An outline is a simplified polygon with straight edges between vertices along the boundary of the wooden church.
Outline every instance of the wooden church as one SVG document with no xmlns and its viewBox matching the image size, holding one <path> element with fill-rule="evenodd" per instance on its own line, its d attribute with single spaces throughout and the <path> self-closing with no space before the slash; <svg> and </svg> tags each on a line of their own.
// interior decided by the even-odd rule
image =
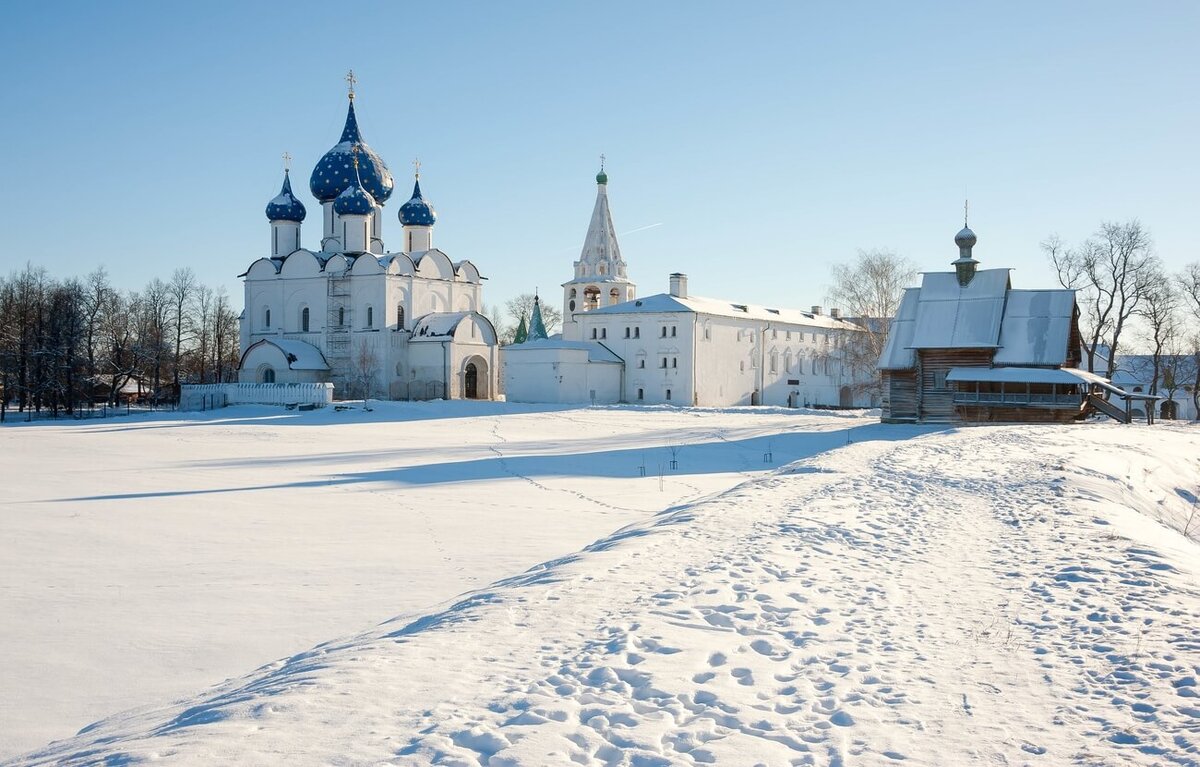
<svg viewBox="0 0 1200 767">
<path fill-rule="evenodd" d="M 960 253 L 952 272 L 923 273 L 920 287 L 907 288 L 878 364 L 883 384 L 882 420 L 888 423 L 1064 422 L 1082 418 L 1097 410 L 1126 423 L 1129 419 L 1129 402 L 1123 410 L 1105 399 L 1104 395 L 1128 396 L 1101 377 L 1080 369 L 1081 347 L 1075 292 L 1069 289 L 1013 290 L 1008 268 L 980 270 L 972 252 L 977 236 L 965 225 L 955 238 Z"/>
</svg>

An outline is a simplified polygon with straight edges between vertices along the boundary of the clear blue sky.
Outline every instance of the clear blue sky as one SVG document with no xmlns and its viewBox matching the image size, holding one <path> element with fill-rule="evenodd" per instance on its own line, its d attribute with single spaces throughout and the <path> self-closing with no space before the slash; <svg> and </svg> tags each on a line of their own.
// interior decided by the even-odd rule
<svg viewBox="0 0 1200 767">
<path fill-rule="evenodd" d="M 966 190 L 983 266 L 1013 266 L 1018 287 L 1049 286 L 1053 280 L 1037 244 L 1052 232 L 1077 242 L 1104 221 L 1139 217 L 1151 230 L 1160 254 L 1172 268 L 1200 257 L 1194 233 L 1200 172 L 1200 5 L 1193 3 L 558 3 L 295 3 L 26 3 L 8 7 L 0 33 L 3 244 L 0 271 L 7 272 L 29 260 L 65 277 L 105 265 L 118 285 L 136 288 L 183 265 L 242 300 L 238 275 L 269 247 L 264 205 L 279 189 L 282 151 L 292 153 L 297 190 L 309 211 L 304 244 L 318 246 L 321 222 L 306 182 L 314 163 L 338 139 L 345 114 L 344 72 L 353 67 L 359 79 L 357 109 L 365 137 L 397 176 L 397 191 L 386 210 L 385 241 L 400 246 L 396 209 L 411 189 L 411 158 L 421 156 L 423 189 L 440 214 L 434 242 L 455 259 L 470 258 L 490 280 L 484 294 L 490 304 L 536 287 L 556 301 L 581 246 L 592 205 L 599 153 L 607 153 L 613 214 L 631 274 L 643 295 L 664 291 L 669 271 L 689 272 L 693 293 L 798 308 L 824 301 L 830 267 L 864 248 L 891 247 L 926 269 L 948 268 Z"/>
</svg>

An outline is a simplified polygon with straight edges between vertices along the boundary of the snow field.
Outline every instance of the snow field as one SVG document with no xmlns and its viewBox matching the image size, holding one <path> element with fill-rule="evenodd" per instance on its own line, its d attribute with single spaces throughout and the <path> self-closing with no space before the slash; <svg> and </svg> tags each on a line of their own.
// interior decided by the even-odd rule
<svg viewBox="0 0 1200 767">
<path fill-rule="evenodd" d="M 333 637 L 360 631 L 404 612 L 419 610 L 569 552 L 669 506 L 715 493 L 786 462 L 845 441 L 845 429 L 870 423 L 861 416 L 818 415 L 776 410 L 691 411 L 665 408 L 573 408 L 454 402 L 450 403 L 378 403 L 373 410 L 286 412 L 279 408 L 234 407 L 213 413 L 171 414 L 81 422 L 18 424 L 0 429 L 5 487 L 0 510 L 0 759 L 70 735 L 99 718 L 130 707 L 163 704 Z M 682 470 L 670 472 L 668 443 L 678 447 Z M 766 449 L 774 449 L 775 463 L 761 460 Z"/>
<path fill-rule="evenodd" d="M 1200 484 L 1200 432 L 1194 427 L 1002 427 L 934 433 L 901 442 L 860 441 L 629 526 L 585 548 L 420 615 L 404 616 L 364 634 L 318 646 L 179 704 L 114 717 L 18 763 L 175 762 L 491 765 L 873 765 L 1020 764 L 1147 765 L 1200 763 L 1200 643 L 1194 637 L 1200 610 L 1195 544 L 1182 536 Z"/>
</svg>

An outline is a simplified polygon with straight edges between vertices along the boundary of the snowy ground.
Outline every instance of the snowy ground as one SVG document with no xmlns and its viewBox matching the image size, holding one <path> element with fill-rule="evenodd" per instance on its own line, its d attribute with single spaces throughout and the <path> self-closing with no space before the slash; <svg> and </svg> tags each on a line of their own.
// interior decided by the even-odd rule
<svg viewBox="0 0 1200 767">
<path fill-rule="evenodd" d="M 5 493 L 0 497 L 0 759 L 70 735 L 91 722 L 134 705 L 163 704 L 336 636 L 362 631 L 403 612 L 420 610 L 582 547 L 660 510 L 728 489 L 752 475 L 847 441 L 847 429 L 879 429 L 862 417 L 772 410 L 578 409 L 458 402 L 378 405 L 374 411 L 288 413 L 276 408 L 232 408 L 213 414 L 164 414 L 95 421 L 21 424 L 0 428 Z M 670 471 L 671 445 L 678 447 L 679 470 Z"/>
<path fill-rule="evenodd" d="M 370 631 L 316 646 L 178 703 L 119 714 L 17 763 L 350 764 L 538 765 L 821 764 L 1200 765 L 1200 566 L 1197 545 L 1183 537 L 1200 488 L 1200 428 L 1098 424 L 1065 427 L 997 427 L 927 433 L 865 424 L 854 430 L 854 444 L 829 451 L 836 439 L 795 432 L 795 452 L 813 456 L 697 502 L 681 502 L 589 546 L 430 610 L 414 610 Z M 761 468 L 762 443 L 716 432 L 696 460 Z M 633 412 L 632 423 L 672 417 L 682 430 L 688 419 L 727 418 L 747 429 L 763 425 L 750 414 Z M 791 423 L 802 429 L 845 426 L 829 416 L 799 416 Z M 559 475 L 532 460 L 518 464 L 538 484 Z M 568 416 L 609 423 L 602 412 L 586 410 Z M 379 487 L 405 493 L 391 474 Z M 770 439 L 778 460 L 785 436 Z M 680 480 L 710 476 L 698 467 Z"/>
</svg>

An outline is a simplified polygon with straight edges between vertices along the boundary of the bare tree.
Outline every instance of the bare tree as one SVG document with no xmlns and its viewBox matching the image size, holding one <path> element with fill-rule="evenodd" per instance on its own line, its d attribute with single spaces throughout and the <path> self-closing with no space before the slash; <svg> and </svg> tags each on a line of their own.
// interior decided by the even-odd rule
<svg viewBox="0 0 1200 767">
<path fill-rule="evenodd" d="M 171 300 L 171 319 L 174 335 L 172 372 L 173 398 L 177 397 L 179 392 L 181 361 L 183 354 L 184 335 L 192 333 L 193 325 L 188 312 L 197 284 L 195 276 L 190 268 L 175 269 L 169 287 L 169 293 Z"/>
<path fill-rule="evenodd" d="M 217 288 L 214 300 L 213 317 L 213 368 L 215 372 L 215 380 L 219 383 L 234 379 L 240 359 L 239 316 L 233 311 L 228 294 L 223 286 Z"/>
<path fill-rule="evenodd" d="M 1088 330 L 1086 349 L 1090 369 L 1094 370 L 1097 351 L 1105 343 L 1109 348 L 1105 377 L 1111 378 L 1115 370 L 1115 362 L 1123 332 L 1162 269 L 1153 253 L 1150 235 L 1136 219 L 1123 224 L 1104 222 L 1095 235 L 1076 248 L 1065 247 L 1055 235 L 1041 244 L 1056 270 L 1060 283 L 1065 287 L 1075 289 Z"/>
<path fill-rule="evenodd" d="M 1151 352 L 1152 372 L 1149 393 L 1157 395 L 1163 368 L 1164 356 L 1168 355 L 1168 347 L 1175 340 L 1180 328 L 1179 305 L 1179 295 L 1175 286 L 1166 275 L 1156 269 L 1137 314 L 1144 320 L 1147 345 Z"/>
<path fill-rule="evenodd" d="M 1189 313 L 1193 330 L 1186 336 L 1189 355 L 1193 369 L 1192 392 L 1193 404 L 1200 415 L 1200 260 L 1187 265 L 1180 276 L 1180 293 Z"/>
<path fill-rule="evenodd" d="M 352 371 L 357 390 L 364 400 L 370 399 L 373 395 L 376 378 L 380 372 L 381 364 L 379 358 L 371 344 L 364 337 L 359 343 L 354 352 L 352 360 Z"/>
<path fill-rule="evenodd" d="M 842 309 L 845 317 L 863 328 L 863 333 L 848 334 L 841 342 L 840 353 L 847 368 L 853 372 L 858 391 L 877 395 L 882 391 L 877 365 L 887 342 L 891 319 L 896 316 L 904 289 L 915 280 L 917 273 L 915 265 L 888 249 L 869 250 L 859 250 L 854 262 L 834 266 L 827 302 Z"/>
<path fill-rule="evenodd" d="M 528 322 L 531 315 L 535 296 L 531 294 L 525 293 L 507 301 L 505 307 L 514 329 L 521 317 L 525 317 Z M 552 334 L 561 328 L 562 312 L 553 306 L 539 300 L 541 314 L 547 333 Z"/>
</svg>

